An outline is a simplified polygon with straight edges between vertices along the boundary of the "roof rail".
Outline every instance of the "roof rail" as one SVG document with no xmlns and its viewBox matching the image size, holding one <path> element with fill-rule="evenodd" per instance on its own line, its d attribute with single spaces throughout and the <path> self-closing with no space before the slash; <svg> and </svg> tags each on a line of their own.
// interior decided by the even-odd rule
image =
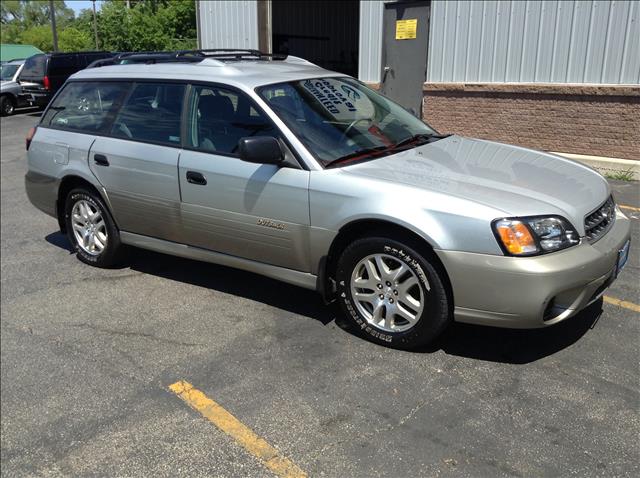
<svg viewBox="0 0 640 478">
<path fill-rule="evenodd" d="M 224 49 L 211 49 L 185 50 L 177 52 L 177 56 L 186 55 L 200 55 L 207 58 L 216 58 L 230 60 L 240 60 L 247 59 L 262 60 L 283 61 L 287 59 L 287 54 L 270 53 L 266 53 L 253 49 L 234 49 L 226 48 Z"/>
<path fill-rule="evenodd" d="M 313 64 L 301 58 L 284 54 L 272 53 L 266 53 L 251 49 L 201 49 L 197 50 L 162 51 L 156 52 L 151 51 L 141 52 L 123 52 L 108 58 L 96 61 L 89 65 L 88 68 L 92 68 L 117 64 L 138 64 L 143 63 L 147 64 L 177 62 L 188 62 L 193 63 L 200 62 L 206 59 L 216 60 L 220 62 L 226 61 L 255 60 L 281 61 L 291 63 L 306 64 L 313 65 Z"/>
</svg>

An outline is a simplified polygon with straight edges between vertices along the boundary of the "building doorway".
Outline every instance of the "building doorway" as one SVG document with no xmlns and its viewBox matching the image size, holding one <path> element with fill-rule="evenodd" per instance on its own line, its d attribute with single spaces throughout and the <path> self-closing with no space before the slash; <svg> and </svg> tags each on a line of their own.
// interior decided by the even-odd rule
<svg viewBox="0 0 640 478">
<path fill-rule="evenodd" d="M 360 4 L 359 0 L 344 0 L 333 2 L 314 0 L 271 0 L 271 40 L 273 53 L 283 53 L 301 57 L 324 68 L 357 77 L 358 71 L 359 15 Z"/>
<path fill-rule="evenodd" d="M 427 61 L 429 36 L 430 1 L 408 1 L 395 3 L 384 3 L 384 29 L 382 63 L 383 67 L 381 89 L 382 93 L 413 112 L 418 117 L 422 118 L 423 85 L 426 80 Z"/>
</svg>

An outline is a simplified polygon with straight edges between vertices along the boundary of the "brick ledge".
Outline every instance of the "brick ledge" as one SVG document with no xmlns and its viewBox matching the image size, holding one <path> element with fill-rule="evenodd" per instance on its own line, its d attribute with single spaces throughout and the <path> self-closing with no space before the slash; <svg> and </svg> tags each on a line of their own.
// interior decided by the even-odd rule
<svg viewBox="0 0 640 478">
<path fill-rule="evenodd" d="M 423 91 L 428 92 L 466 92 L 489 93 L 517 93 L 540 94 L 577 95 L 608 96 L 640 96 L 640 85 L 601 85 L 579 84 L 541 83 L 437 83 L 431 82 L 423 84 Z"/>
</svg>

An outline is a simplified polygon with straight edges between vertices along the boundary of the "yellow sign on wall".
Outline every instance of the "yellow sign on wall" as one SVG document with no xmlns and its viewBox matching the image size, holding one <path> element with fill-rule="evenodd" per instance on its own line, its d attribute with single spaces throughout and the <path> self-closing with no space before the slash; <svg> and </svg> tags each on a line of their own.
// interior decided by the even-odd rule
<svg viewBox="0 0 640 478">
<path fill-rule="evenodd" d="M 396 40 L 416 39 L 417 33 L 417 19 L 409 19 L 405 20 L 396 20 Z"/>
</svg>

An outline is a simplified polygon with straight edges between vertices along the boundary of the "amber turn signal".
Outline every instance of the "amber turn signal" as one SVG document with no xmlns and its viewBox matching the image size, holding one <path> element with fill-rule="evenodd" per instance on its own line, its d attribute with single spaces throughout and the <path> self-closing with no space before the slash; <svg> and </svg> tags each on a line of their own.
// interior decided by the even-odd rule
<svg viewBox="0 0 640 478">
<path fill-rule="evenodd" d="M 513 220 L 502 220 L 495 223 L 495 229 L 503 245 L 507 252 L 513 255 L 526 255 L 536 253 L 538 249 L 536 242 L 528 226 L 521 221 Z"/>
</svg>

